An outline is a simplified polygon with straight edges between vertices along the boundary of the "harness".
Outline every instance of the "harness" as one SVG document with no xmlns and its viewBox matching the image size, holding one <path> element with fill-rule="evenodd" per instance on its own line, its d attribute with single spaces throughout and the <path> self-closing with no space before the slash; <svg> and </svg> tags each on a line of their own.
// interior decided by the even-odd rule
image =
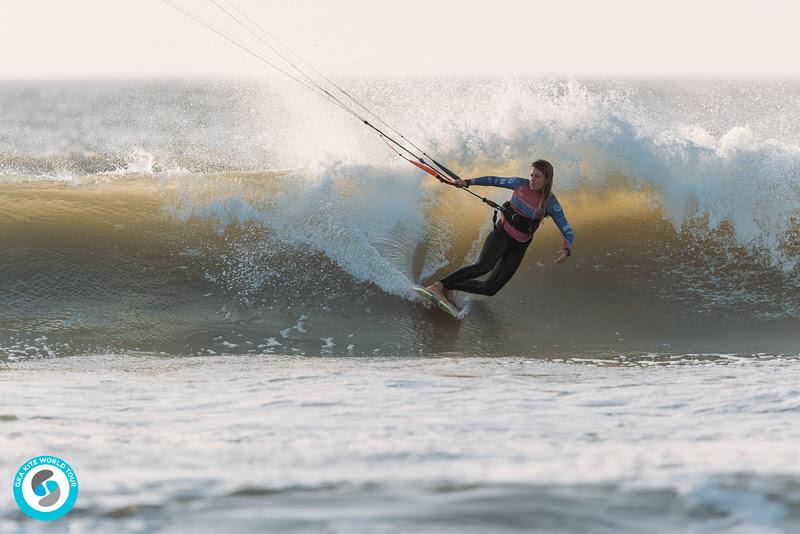
<svg viewBox="0 0 800 534">
<path fill-rule="evenodd" d="M 525 216 L 514 210 L 510 201 L 506 201 L 500 208 L 505 218 L 514 228 L 527 235 L 532 236 L 538 228 L 543 218 L 542 210 L 536 209 L 536 218 L 532 219 Z M 497 209 L 493 214 L 493 225 L 497 224 Z"/>
</svg>

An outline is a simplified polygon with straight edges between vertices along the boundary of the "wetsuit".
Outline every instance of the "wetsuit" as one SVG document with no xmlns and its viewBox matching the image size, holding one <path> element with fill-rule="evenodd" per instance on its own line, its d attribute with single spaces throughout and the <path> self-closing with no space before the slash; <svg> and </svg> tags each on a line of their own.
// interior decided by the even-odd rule
<svg viewBox="0 0 800 534">
<path fill-rule="evenodd" d="M 529 180 L 522 178 L 507 178 L 492 176 L 485 176 L 466 181 L 468 185 L 496 186 L 514 190 L 510 202 L 510 207 L 513 212 L 532 222 L 532 232 L 528 233 L 516 227 L 505 213 L 486 239 L 477 263 L 463 268 L 449 275 L 441 281 L 446 290 L 456 290 L 485 295 L 494 295 L 510 280 L 519 266 L 532 239 L 533 234 L 541 221 L 548 216 L 552 218 L 564 237 L 564 248 L 570 254 L 574 239 L 574 234 L 555 195 L 551 194 L 549 201 L 540 214 L 539 209 L 543 193 L 530 190 Z M 492 271 L 487 280 L 481 281 L 475 279 Z"/>
</svg>

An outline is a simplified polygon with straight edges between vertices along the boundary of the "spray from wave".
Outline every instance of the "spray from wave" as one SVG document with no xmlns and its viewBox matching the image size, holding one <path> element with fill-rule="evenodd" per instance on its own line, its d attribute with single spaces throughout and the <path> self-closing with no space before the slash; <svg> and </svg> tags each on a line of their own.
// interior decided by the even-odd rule
<svg viewBox="0 0 800 534">
<path fill-rule="evenodd" d="M 279 84 L 141 83 L 73 85 L 28 89 L 14 85 L 1 90 L 37 110 L 57 96 L 65 104 L 50 111 L 45 122 L 33 127 L 24 112 L 0 127 L 3 264 L 9 266 L 3 288 L 17 296 L 3 303 L 16 328 L 34 322 L 35 313 L 20 313 L 27 305 L 62 310 L 79 328 L 98 322 L 97 314 L 74 318 L 87 302 L 102 302 L 104 316 L 128 317 L 126 325 L 155 324 L 154 311 L 173 308 L 149 291 L 159 291 L 193 313 L 163 329 L 166 337 L 186 334 L 284 308 L 283 331 L 308 314 L 307 330 L 320 315 L 381 312 L 387 324 L 417 308 L 409 302 L 411 284 L 432 279 L 475 258 L 490 215 L 484 206 L 456 190 L 446 188 L 398 160 L 362 126 L 316 97 Z M 770 131 L 759 112 L 743 105 L 704 124 L 701 106 L 669 114 L 669 97 L 685 102 L 684 84 L 654 98 L 648 86 L 519 80 L 352 80 L 347 83 L 382 116 L 398 117 L 396 126 L 462 175 L 523 175 L 533 158 L 544 157 L 556 163 L 556 189 L 577 234 L 576 253 L 566 269 L 551 267 L 548 251 L 557 245 L 557 232 L 546 224 L 509 290 L 488 301 L 459 296 L 477 322 L 495 314 L 502 323 L 520 315 L 557 314 L 586 333 L 580 345 L 604 347 L 606 333 L 631 342 L 619 325 L 672 324 L 643 336 L 643 345 L 659 347 L 689 338 L 681 332 L 706 328 L 706 341 L 719 338 L 741 317 L 767 322 L 783 332 L 800 311 L 798 288 L 800 153 L 792 130 Z M 415 329 L 407 324 L 377 337 L 393 340 Z M 489 336 L 501 345 L 516 335 L 499 328 Z M 218 292 L 228 300 L 213 310 L 202 305 Z M 132 313 L 114 308 L 121 295 L 128 295 Z M 565 338 L 572 329 L 555 321 L 551 326 Z M 508 192 L 485 189 L 491 198 L 503 200 Z M 530 345 L 523 336 L 511 347 Z M 280 339 L 278 331 L 258 342 Z M 89 128 L 109 119 L 108 127 Z"/>
</svg>

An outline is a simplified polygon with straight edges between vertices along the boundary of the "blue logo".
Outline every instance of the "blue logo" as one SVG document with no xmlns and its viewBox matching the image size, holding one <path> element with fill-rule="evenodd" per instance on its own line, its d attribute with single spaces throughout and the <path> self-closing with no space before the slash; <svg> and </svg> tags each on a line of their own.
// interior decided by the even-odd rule
<svg viewBox="0 0 800 534">
<path fill-rule="evenodd" d="M 15 475 L 13 487 L 15 499 L 20 509 L 33 519 L 45 521 L 55 520 L 67 514 L 74 505 L 78 495 L 78 479 L 71 467 L 58 457 L 43 455 L 31 458 L 20 467 Z"/>
</svg>

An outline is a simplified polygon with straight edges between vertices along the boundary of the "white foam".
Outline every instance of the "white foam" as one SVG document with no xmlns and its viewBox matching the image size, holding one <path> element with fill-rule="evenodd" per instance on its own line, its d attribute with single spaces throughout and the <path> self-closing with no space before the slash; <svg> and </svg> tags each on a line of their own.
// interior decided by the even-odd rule
<svg viewBox="0 0 800 534">
<path fill-rule="evenodd" d="M 441 81 L 429 84 L 410 83 L 395 87 L 368 84 L 360 90 L 370 94 L 369 103 L 399 129 L 464 176 L 491 174 L 524 176 L 532 158 L 543 157 L 556 164 L 556 192 L 576 188 L 604 188 L 620 175 L 627 176 L 631 188 L 650 191 L 676 229 L 705 216 L 712 230 L 727 220 L 739 245 L 764 251 L 766 260 L 789 270 L 799 261 L 785 252 L 788 222 L 800 211 L 800 144 L 759 135 L 746 123 L 715 132 L 702 124 L 684 123 L 665 125 L 650 119 L 641 102 L 611 91 L 595 91 L 577 81 L 557 82 L 523 80 L 502 80 L 490 82 Z M 442 185 L 392 155 L 361 123 L 344 114 L 332 113 L 328 102 L 280 91 L 271 97 L 285 100 L 280 119 L 293 118 L 281 146 L 273 146 L 277 162 L 298 164 L 288 175 L 272 177 L 269 191 L 255 192 L 238 183 L 228 183 L 210 198 L 192 193 L 203 185 L 193 177 L 185 181 L 179 217 L 199 216 L 228 224 L 258 223 L 271 230 L 280 242 L 321 252 L 358 281 L 372 282 L 386 292 L 410 298 L 412 257 L 419 242 L 430 244 L 421 278 L 425 279 L 445 265 L 452 237 L 450 221 L 435 221 L 427 211 L 441 199 Z M 458 195 L 445 199 L 455 222 L 463 209 L 481 207 Z"/>
</svg>

